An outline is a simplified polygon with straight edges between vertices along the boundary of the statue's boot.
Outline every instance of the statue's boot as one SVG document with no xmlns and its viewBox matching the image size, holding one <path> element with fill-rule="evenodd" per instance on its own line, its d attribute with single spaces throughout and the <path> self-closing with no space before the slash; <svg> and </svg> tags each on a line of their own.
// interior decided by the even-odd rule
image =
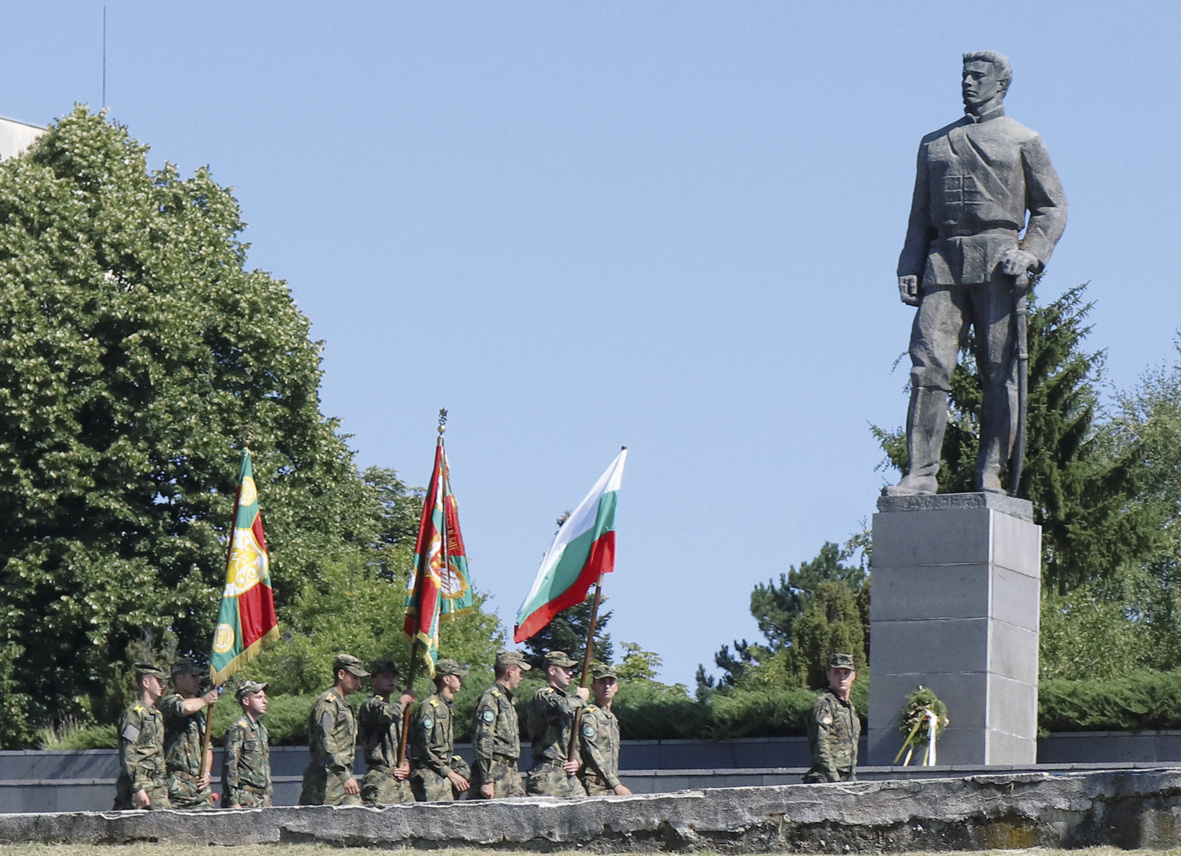
<svg viewBox="0 0 1181 856">
<path fill-rule="evenodd" d="M 920 386 L 912 388 L 907 424 L 907 440 L 909 463 L 908 472 L 897 485 L 884 487 L 883 494 L 889 496 L 931 495 L 937 493 L 937 474 L 939 467 L 942 442 L 948 416 L 947 404 L 948 390 Z"/>
</svg>

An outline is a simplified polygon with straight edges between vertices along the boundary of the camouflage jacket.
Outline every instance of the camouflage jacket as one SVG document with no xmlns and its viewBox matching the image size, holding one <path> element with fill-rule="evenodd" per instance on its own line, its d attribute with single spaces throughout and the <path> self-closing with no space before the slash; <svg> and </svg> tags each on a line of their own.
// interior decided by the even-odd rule
<svg viewBox="0 0 1181 856">
<path fill-rule="evenodd" d="M 484 779 L 488 779 L 494 757 L 506 758 L 515 760 L 520 758 L 520 742 L 518 717 L 513 702 L 513 693 L 501 684 L 496 683 L 485 691 L 479 698 L 474 713 L 472 739 L 476 765 Z"/>
<path fill-rule="evenodd" d="M 166 769 L 164 750 L 164 727 L 162 714 L 154 707 L 137 702 L 123 712 L 118 724 L 120 777 L 130 782 L 130 793 L 165 785 Z"/>
<path fill-rule="evenodd" d="M 416 710 L 412 719 L 410 746 L 414 769 L 427 768 L 440 776 L 447 776 L 452 771 L 451 760 L 453 752 L 454 717 L 453 701 L 448 701 L 438 692 L 428 697 Z"/>
<path fill-rule="evenodd" d="M 808 737 L 813 762 L 807 776 L 815 780 L 834 781 L 853 779 L 856 765 L 861 726 L 860 721 L 852 702 L 841 701 L 830 689 L 814 701 L 808 720 Z"/>
<path fill-rule="evenodd" d="M 190 714 L 185 712 L 183 708 L 184 697 L 177 693 L 163 696 L 157 703 L 157 708 L 163 716 L 164 726 L 164 739 L 166 766 L 169 772 L 180 772 L 196 778 L 200 774 L 201 762 L 201 752 L 205 730 L 205 711 Z"/>
<path fill-rule="evenodd" d="M 579 738 L 582 766 L 578 773 L 590 790 L 592 785 L 607 789 L 613 789 L 619 785 L 618 766 L 620 743 L 619 723 L 615 715 L 608 709 L 591 703 L 582 714 Z"/>
<path fill-rule="evenodd" d="M 397 766 L 403 719 L 403 706 L 400 698 L 387 700 L 375 695 L 365 701 L 358 715 L 360 740 L 362 744 L 366 763 L 371 768 L 386 768 L 391 769 Z"/>
<path fill-rule="evenodd" d="M 226 731 L 222 777 L 223 789 L 223 801 L 226 806 L 243 804 L 242 790 L 246 790 L 257 796 L 274 796 L 269 757 L 269 739 L 265 726 L 248 715 L 243 715 Z"/>
<path fill-rule="evenodd" d="M 566 762 L 575 711 L 585 706 L 586 702 L 578 696 L 570 696 L 547 684 L 538 690 L 531 702 L 528 711 L 528 728 L 533 750 L 534 766 L 546 761 L 561 763 Z"/>
<path fill-rule="evenodd" d="M 321 765 L 331 774 L 335 774 L 343 783 L 353 776 L 352 767 L 355 756 L 357 727 L 354 712 L 346 699 L 330 688 L 315 700 L 309 717 L 308 740 L 313 765 Z"/>
</svg>

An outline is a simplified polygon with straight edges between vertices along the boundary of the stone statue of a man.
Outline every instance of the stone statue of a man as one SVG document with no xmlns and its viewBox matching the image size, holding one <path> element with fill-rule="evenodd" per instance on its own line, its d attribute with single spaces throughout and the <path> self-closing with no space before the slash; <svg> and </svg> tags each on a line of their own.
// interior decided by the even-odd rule
<svg viewBox="0 0 1181 856">
<path fill-rule="evenodd" d="M 906 239 L 897 268 L 902 302 L 918 307 L 911 334 L 911 396 L 907 421 L 909 470 L 899 484 L 885 489 L 887 495 L 936 494 L 941 447 L 948 414 L 950 377 L 970 324 L 975 326 L 976 360 L 984 384 L 980 449 L 976 464 L 976 488 L 1001 493 L 1001 472 L 1008 462 L 1018 427 L 1015 373 L 1015 282 L 1020 275 L 1041 271 L 1066 227 L 1067 201 L 1040 135 L 1004 115 L 1003 100 L 1013 75 L 1008 59 L 994 51 L 982 51 L 963 55 L 962 90 L 966 116 L 924 138 L 919 146 L 916 181 Z"/>
</svg>

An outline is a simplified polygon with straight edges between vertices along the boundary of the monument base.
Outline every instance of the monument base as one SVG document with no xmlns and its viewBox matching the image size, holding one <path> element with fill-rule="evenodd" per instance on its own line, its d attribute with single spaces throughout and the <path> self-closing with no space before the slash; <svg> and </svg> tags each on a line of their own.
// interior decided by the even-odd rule
<svg viewBox="0 0 1181 856">
<path fill-rule="evenodd" d="M 938 764 L 1026 765 L 1036 761 L 1038 654 L 1040 591 L 1040 527 L 1033 523 L 1031 503 L 998 494 L 976 493 L 909 497 L 881 497 L 873 523 L 869 731 L 867 764 L 892 765 L 904 741 L 899 720 L 908 695 L 920 685 L 930 688 L 947 706 L 950 723 L 937 742 Z"/>
</svg>

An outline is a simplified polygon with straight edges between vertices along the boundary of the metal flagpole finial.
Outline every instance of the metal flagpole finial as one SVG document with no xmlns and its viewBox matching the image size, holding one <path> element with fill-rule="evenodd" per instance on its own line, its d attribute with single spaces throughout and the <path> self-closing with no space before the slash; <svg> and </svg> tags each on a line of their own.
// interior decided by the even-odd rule
<svg viewBox="0 0 1181 856">
<path fill-rule="evenodd" d="M 254 440 L 255 432 L 252 425 L 246 425 L 243 436 L 243 447 L 248 450 Z"/>
<path fill-rule="evenodd" d="M 441 436 L 445 431 L 448 412 L 446 408 L 441 408 L 439 412 L 438 423 L 438 432 Z"/>
</svg>

